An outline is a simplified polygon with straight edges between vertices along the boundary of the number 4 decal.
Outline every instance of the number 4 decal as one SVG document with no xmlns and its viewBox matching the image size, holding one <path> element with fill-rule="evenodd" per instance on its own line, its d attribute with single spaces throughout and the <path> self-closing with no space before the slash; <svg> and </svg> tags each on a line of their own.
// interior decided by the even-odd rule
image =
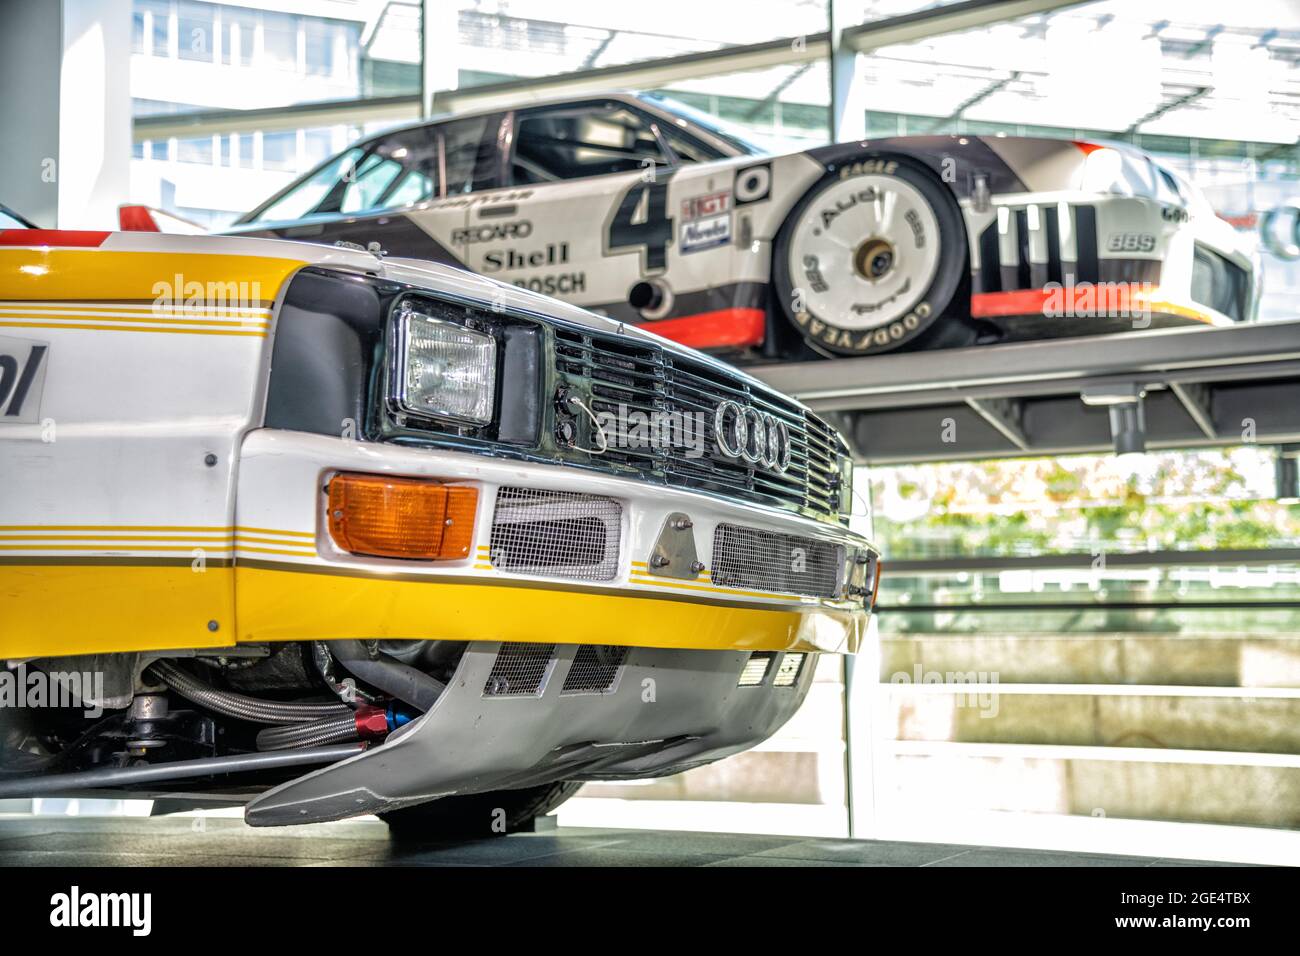
<svg viewBox="0 0 1300 956">
<path fill-rule="evenodd" d="M 667 215 L 668 182 L 640 180 L 632 184 L 623 195 L 608 226 L 607 251 L 639 250 L 643 251 L 642 274 L 663 272 L 667 266 L 667 248 L 673 237 L 674 220 Z"/>
</svg>

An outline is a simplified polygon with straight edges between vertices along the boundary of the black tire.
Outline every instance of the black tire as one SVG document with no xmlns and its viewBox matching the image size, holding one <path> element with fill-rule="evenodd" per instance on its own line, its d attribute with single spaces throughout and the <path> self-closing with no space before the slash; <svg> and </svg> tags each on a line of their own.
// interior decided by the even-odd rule
<svg viewBox="0 0 1300 956">
<path fill-rule="evenodd" d="M 380 814 L 380 818 L 389 825 L 392 835 L 400 839 L 469 838 L 482 838 L 514 833 L 528 826 L 535 817 L 543 816 L 557 808 L 582 786 L 581 782 L 561 781 L 536 787 L 445 797 L 431 802 Z"/>
<path fill-rule="evenodd" d="M 902 350 L 944 348 L 974 344 L 982 329 L 969 318 L 969 261 L 967 238 L 961 212 L 951 191 L 926 166 L 901 156 L 868 153 L 837 165 L 805 193 L 786 218 L 774 246 L 772 273 L 775 294 L 781 312 L 808 347 L 825 356 L 856 356 Z M 797 296 L 790 263 L 793 234 L 807 211 L 829 188 L 859 175 L 890 177 L 903 181 L 919 192 L 933 214 L 938 227 L 938 262 L 933 277 L 923 292 L 908 291 L 910 304 L 900 318 L 876 329 L 849 331 L 835 322 L 836 316 L 815 314 L 810 308 L 796 309 L 804 295 Z"/>
</svg>

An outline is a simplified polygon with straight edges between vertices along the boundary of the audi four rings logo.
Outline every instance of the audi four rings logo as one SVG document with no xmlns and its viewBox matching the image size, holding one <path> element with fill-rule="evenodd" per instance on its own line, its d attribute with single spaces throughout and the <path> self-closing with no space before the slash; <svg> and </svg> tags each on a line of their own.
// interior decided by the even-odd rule
<svg viewBox="0 0 1300 956">
<path fill-rule="evenodd" d="M 727 457 L 740 458 L 779 473 L 787 471 L 791 463 L 792 448 L 789 430 L 785 422 L 772 415 L 730 400 L 724 400 L 716 407 L 714 425 L 718 449 Z"/>
</svg>

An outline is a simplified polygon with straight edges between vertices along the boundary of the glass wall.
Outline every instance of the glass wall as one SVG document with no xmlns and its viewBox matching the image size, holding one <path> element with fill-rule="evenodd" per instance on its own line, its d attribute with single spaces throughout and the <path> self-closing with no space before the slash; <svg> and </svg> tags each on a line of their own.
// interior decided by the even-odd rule
<svg viewBox="0 0 1300 956">
<path fill-rule="evenodd" d="M 1162 157 L 1207 191 L 1220 214 L 1252 236 L 1265 228 L 1263 317 L 1291 317 L 1300 305 L 1300 252 L 1293 201 L 1300 189 L 1300 8 L 1281 0 L 1227 6 L 1205 1 L 1107 0 L 872 51 L 860 61 L 860 79 L 867 91 L 869 136 L 967 132 L 1129 141 Z M 133 94 L 138 118 L 132 200 L 156 204 L 209 225 L 225 224 L 360 134 L 417 116 L 421 82 L 421 3 L 384 0 L 285 0 L 238 5 L 179 0 L 134 0 Z M 429 81 L 438 89 L 470 89 L 488 84 L 640 63 L 789 38 L 790 64 L 663 83 L 664 91 L 744 128 L 752 139 L 774 150 L 796 150 L 828 141 L 829 74 L 825 62 L 798 62 L 798 45 L 828 28 L 827 4 L 821 0 L 769 0 L 743 9 L 675 0 L 646 8 L 581 0 L 462 0 L 431 6 Z M 147 118 L 234 110 L 288 110 L 290 122 L 261 113 L 243 129 L 212 135 L 149 137 Z M 402 116 L 313 125 L 303 104 L 356 101 L 359 107 L 396 98 L 410 99 Z M 864 0 L 843 6 L 840 17 L 863 22 L 937 6 L 896 0 Z"/>
<path fill-rule="evenodd" d="M 210 227 L 222 227 L 358 136 L 418 117 L 422 65 L 422 4 L 381 0 L 284 0 L 239 6 L 183 0 L 134 0 L 133 93 L 137 123 L 131 200 L 161 207 Z M 826 5 L 820 0 L 767 0 L 758 12 L 676 0 L 649 8 L 594 2 L 462 0 L 430 7 L 438 18 L 430 24 L 430 81 L 439 89 L 465 89 L 492 83 L 609 67 L 815 33 L 827 29 Z M 747 128 L 763 146 L 793 150 L 827 141 L 828 74 L 823 64 L 782 67 L 670 85 L 671 93 Z M 150 119 L 190 114 L 198 118 L 229 110 L 258 110 L 244 129 L 200 136 L 149 135 Z M 356 101 L 359 117 L 368 105 L 407 97 L 404 116 L 310 126 L 310 104 Z"/>
<path fill-rule="evenodd" d="M 1158 0 L 1107 0 L 1011 21 L 988 28 L 880 48 L 864 59 L 863 79 L 871 93 L 867 124 L 870 136 L 960 133 L 1045 136 L 1131 143 L 1157 155 L 1207 192 L 1217 212 L 1244 232 L 1257 234 L 1269 210 L 1292 207 L 1300 178 L 1300 6 L 1280 0 L 1231 5 L 1194 0 L 1172 4 Z M 1277 235 L 1264 248 L 1263 318 L 1293 318 L 1300 305 L 1300 251 L 1293 234 L 1293 214 L 1274 219 Z"/>
<path fill-rule="evenodd" d="M 134 33 L 131 80 L 136 126 L 131 200 L 160 207 L 208 227 L 221 227 L 355 139 L 368 125 L 362 122 L 310 125 L 309 112 L 287 123 L 272 113 L 317 104 L 355 101 L 359 106 L 388 97 L 420 95 L 421 4 L 335 0 L 263 2 L 239 5 L 180 0 L 132 0 Z M 209 132 L 200 120 L 232 110 L 258 111 L 240 128 Z M 195 119 L 195 135 L 176 135 L 174 125 L 155 135 L 159 120 Z"/>
<path fill-rule="evenodd" d="M 1020 838 L 1073 839 L 1070 821 L 1078 817 L 1295 827 L 1298 773 L 1272 756 L 1300 751 L 1295 719 L 1300 708 L 1300 504 L 1275 483 L 1274 450 L 1241 445 L 1225 450 L 1151 453 L 1139 457 L 1083 456 L 878 468 L 871 475 L 876 535 L 889 557 L 877 607 L 880 636 L 875 687 L 867 694 L 876 832 L 901 835 L 944 821 L 949 839 L 980 838 L 1019 814 Z"/>
</svg>

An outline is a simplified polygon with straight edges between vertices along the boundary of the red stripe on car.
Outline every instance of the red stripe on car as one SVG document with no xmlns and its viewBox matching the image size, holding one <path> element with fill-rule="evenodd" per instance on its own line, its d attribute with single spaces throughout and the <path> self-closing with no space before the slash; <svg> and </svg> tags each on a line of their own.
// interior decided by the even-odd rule
<svg viewBox="0 0 1300 956">
<path fill-rule="evenodd" d="M 0 246 L 46 246 L 69 247 L 99 247 L 111 233 L 106 231 L 51 230 L 45 229 L 10 229 L 0 231 Z"/>
<path fill-rule="evenodd" d="M 976 318 L 985 317 L 1014 316 L 1043 313 L 1047 305 L 1049 295 L 1054 294 L 1044 289 L 1028 289 L 1015 291 L 971 294 L 971 315 Z M 1059 296 L 1066 290 L 1062 289 L 1054 293 Z"/>
<path fill-rule="evenodd" d="M 669 319 L 646 322 L 641 327 L 654 332 L 682 345 L 697 348 L 746 347 L 760 345 L 765 338 L 766 318 L 764 310 L 759 308 L 735 307 Z"/>
</svg>

